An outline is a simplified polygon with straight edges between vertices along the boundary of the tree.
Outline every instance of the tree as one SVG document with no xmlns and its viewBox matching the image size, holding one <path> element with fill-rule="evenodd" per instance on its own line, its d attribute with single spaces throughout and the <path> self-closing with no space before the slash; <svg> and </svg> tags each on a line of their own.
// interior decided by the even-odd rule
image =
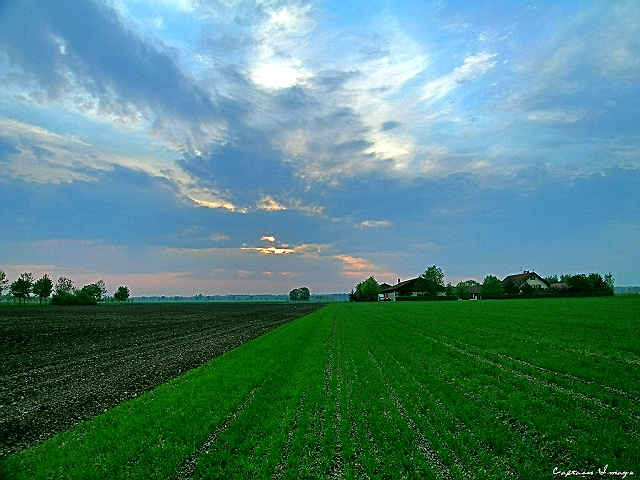
<svg viewBox="0 0 640 480">
<path fill-rule="evenodd" d="M 419 278 L 423 281 L 418 282 L 420 290 L 429 295 L 436 295 L 445 290 L 444 281 L 444 275 L 442 269 L 441 269 L 435 265 L 429 267 Z"/>
<path fill-rule="evenodd" d="M 577 274 L 570 277 L 568 284 L 573 292 L 586 292 L 590 290 L 590 286 L 588 278 L 585 274 Z"/>
<path fill-rule="evenodd" d="M 74 285 L 72 280 L 66 277 L 60 276 L 56 283 L 55 290 L 56 294 L 67 293 L 71 294 L 74 290 Z"/>
<path fill-rule="evenodd" d="M 607 286 L 599 273 L 590 273 L 587 278 L 589 285 L 590 290 L 594 292 L 601 292 L 607 290 Z"/>
<path fill-rule="evenodd" d="M 481 288 L 481 295 L 501 295 L 503 292 L 503 286 L 502 282 L 495 276 L 491 275 L 487 275 L 484 279 Z"/>
<path fill-rule="evenodd" d="M 37 280 L 33 285 L 32 289 L 34 294 L 40 298 L 40 304 L 42 304 L 42 299 L 50 296 L 53 290 L 53 283 L 51 279 L 48 274 L 44 274 L 44 276 Z"/>
<path fill-rule="evenodd" d="M 302 301 L 309 301 L 310 299 L 310 292 L 308 288 L 306 287 L 301 287 L 299 290 L 299 299 Z"/>
<path fill-rule="evenodd" d="M 607 273 L 604 278 L 604 282 L 609 291 L 612 293 L 614 292 L 614 279 L 612 273 Z M 0 292 L 1 294 L 1 289 Z"/>
<path fill-rule="evenodd" d="M 81 299 L 83 304 L 89 303 L 94 304 L 102 301 L 103 296 L 107 293 L 106 287 L 103 281 L 99 280 L 98 282 L 87 285 L 82 288 L 77 294 Z"/>
<path fill-rule="evenodd" d="M 32 273 L 28 273 L 24 272 L 26 273 L 21 274 L 19 278 L 10 285 L 10 290 L 11 294 L 18 298 L 20 303 L 22 298 L 25 303 L 31 292 L 34 281 Z"/>
<path fill-rule="evenodd" d="M 574 275 L 570 274 L 562 274 L 560 277 L 560 283 L 565 283 L 563 284 L 569 285 L 572 277 Z"/>
<path fill-rule="evenodd" d="M 130 294 L 129 288 L 125 286 L 119 286 L 117 290 L 114 294 L 114 298 L 115 300 L 120 302 L 121 303 L 125 301 L 129 298 Z"/>
<path fill-rule="evenodd" d="M 547 282 L 549 285 L 560 283 L 560 282 L 557 275 L 552 275 L 544 278 Z"/>
<path fill-rule="evenodd" d="M 377 301 L 380 293 L 381 289 L 378 283 L 373 276 L 357 284 L 355 292 L 354 291 L 352 296 L 350 293 L 350 300 L 358 302 L 365 301 Z"/>
<path fill-rule="evenodd" d="M 66 277 L 62 276 L 58 278 L 56 283 L 54 293 L 52 296 L 51 303 L 54 305 L 72 305 L 78 303 L 78 299 L 74 293 L 75 291 L 74 285 L 72 280 Z"/>
<path fill-rule="evenodd" d="M 0 270 L 0 296 L 1 296 L 3 292 L 8 286 L 8 280 L 7 280 L 5 272 L 2 270 Z"/>
<path fill-rule="evenodd" d="M 503 290 L 505 294 L 513 295 L 514 294 L 519 294 L 520 290 L 518 286 L 513 280 L 509 279 L 503 283 Z"/>
<path fill-rule="evenodd" d="M 84 286 L 81 290 L 91 297 L 97 302 L 102 301 L 102 298 L 106 295 L 107 291 L 105 284 L 103 280 L 96 281 L 97 282 Z"/>
<path fill-rule="evenodd" d="M 291 301 L 309 301 L 310 297 L 310 292 L 308 288 L 306 287 L 300 287 L 302 288 L 297 288 L 292 290 L 289 295 L 290 302 Z"/>
<path fill-rule="evenodd" d="M 469 285 L 465 282 L 462 281 L 457 284 L 455 289 L 457 297 L 460 299 L 467 300 L 470 298 L 470 294 Z"/>
<path fill-rule="evenodd" d="M 456 288 L 449 282 L 448 282 L 445 288 L 445 295 L 448 296 L 452 296 L 456 295 Z"/>
</svg>

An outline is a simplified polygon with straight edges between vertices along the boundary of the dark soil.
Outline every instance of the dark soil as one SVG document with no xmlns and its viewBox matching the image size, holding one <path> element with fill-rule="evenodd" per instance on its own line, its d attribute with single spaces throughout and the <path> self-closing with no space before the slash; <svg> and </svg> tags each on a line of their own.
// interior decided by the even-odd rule
<svg viewBox="0 0 640 480">
<path fill-rule="evenodd" d="M 283 324 L 321 308 L 322 304 L 181 304 L 160 303 L 156 304 L 104 305 L 89 307 L 17 306 L 0 308 L 0 458 L 41 442 L 75 425 L 156 387 L 161 384 Z"/>
</svg>

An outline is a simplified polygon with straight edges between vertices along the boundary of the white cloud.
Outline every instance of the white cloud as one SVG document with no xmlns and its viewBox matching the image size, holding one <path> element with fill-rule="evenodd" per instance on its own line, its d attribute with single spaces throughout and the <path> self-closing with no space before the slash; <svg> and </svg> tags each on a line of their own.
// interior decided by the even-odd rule
<svg viewBox="0 0 640 480">
<path fill-rule="evenodd" d="M 256 42 L 255 57 L 250 68 L 251 72 L 250 77 L 256 84 L 269 89 L 281 89 L 304 83 L 313 76 L 304 66 L 301 57 L 304 50 L 299 48 L 302 41 L 313 29 L 315 25 L 311 15 L 311 5 L 305 5 L 289 4 L 284 6 L 273 8 L 266 8 L 267 16 L 262 23 L 256 30 L 255 37 Z"/>
<path fill-rule="evenodd" d="M 430 102 L 435 102 L 441 100 L 450 93 L 465 83 L 470 82 L 494 67 L 498 63 L 495 58 L 498 54 L 486 52 L 480 52 L 480 54 L 469 56 L 465 59 L 462 65 L 457 67 L 450 73 L 442 77 L 427 84 L 424 88 L 422 96 L 422 100 Z"/>
<path fill-rule="evenodd" d="M 365 227 L 371 228 L 384 227 L 391 225 L 391 222 L 388 220 L 380 220 L 376 221 L 372 220 L 367 220 L 369 221 L 365 221 L 361 222 L 360 226 Z"/>
<path fill-rule="evenodd" d="M 573 123 L 578 121 L 579 117 L 575 114 L 571 114 L 561 111 L 552 111 L 538 110 L 529 113 L 527 117 L 530 121 L 546 123 Z"/>
</svg>

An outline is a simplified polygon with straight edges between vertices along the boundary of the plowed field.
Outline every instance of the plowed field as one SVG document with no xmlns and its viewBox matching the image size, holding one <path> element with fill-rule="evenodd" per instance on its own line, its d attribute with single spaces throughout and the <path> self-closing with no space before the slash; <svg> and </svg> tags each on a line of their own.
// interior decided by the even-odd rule
<svg viewBox="0 0 640 480">
<path fill-rule="evenodd" d="M 319 304 L 134 304 L 92 307 L 0 307 L 0 458 L 35 444 L 141 394 L 248 341 L 303 315 L 323 307 Z"/>
</svg>

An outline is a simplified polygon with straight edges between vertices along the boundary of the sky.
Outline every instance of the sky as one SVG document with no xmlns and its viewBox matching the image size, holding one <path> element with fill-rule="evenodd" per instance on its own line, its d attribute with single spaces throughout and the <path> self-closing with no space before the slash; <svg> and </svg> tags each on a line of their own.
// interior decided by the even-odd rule
<svg viewBox="0 0 640 480">
<path fill-rule="evenodd" d="M 431 265 L 438 265 L 449 283 L 532 270 L 543 276 L 571 273 L 613 273 L 616 286 L 640 285 L 640 1 L 467 1 L 351 0 L 4 0 L 0 2 L 0 267 L 12 282 L 23 272 L 72 279 L 78 287 L 103 278 L 111 295 L 119 285 L 129 286 L 132 296 L 169 295 L 284 294 L 304 285 L 313 293 L 348 292 L 369 276 L 390 284 L 420 275 Z"/>
</svg>

